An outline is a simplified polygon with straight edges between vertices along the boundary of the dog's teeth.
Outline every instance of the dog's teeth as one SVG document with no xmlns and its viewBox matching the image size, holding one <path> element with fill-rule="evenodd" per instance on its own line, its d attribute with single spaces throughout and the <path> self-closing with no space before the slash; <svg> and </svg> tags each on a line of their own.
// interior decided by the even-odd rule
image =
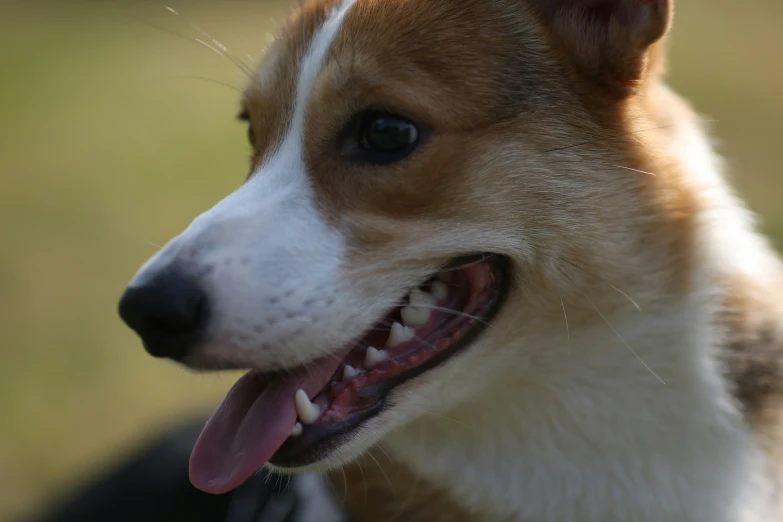
<svg viewBox="0 0 783 522">
<path fill-rule="evenodd" d="M 315 422 L 320 414 L 320 409 L 318 405 L 311 402 L 304 390 L 300 389 L 295 393 L 295 405 L 298 416 L 302 423 L 307 425 L 312 424 Z"/>
<path fill-rule="evenodd" d="M 439 300 L 445 299 L 448 295 L 448 288 L 443 282 L 439 281 L 434 281 L 431 286 L 431 291 L 434 296 Z"/>
<path fill-rule="evenodd" d="M 342 379 L 344 380 L 348 380 L 353 377 L 357 375 L 359 373 L 356 369 L 351 366 L 346 364 L 344 367 L 343 375 Z"/>
<path fill-rule="evenodd" d="M 293 437 L 297 437 L 301 435 L 303 430 L 303 426 L 300 422 L 296 422 L 291 431 L 291 436 Z"/>
<path fill-rule="evenodd" d="M 415 335 L 414 329 L 409 327 L 404 326 L 397 322 L 394 322 L 391 328 L 390 335 L 387 341 L 387 347 L 393 347 L 411 340 Z"/>
<path fill-rule="evenodd" d="M 373 347 L 368 347 L 366 352 L 365 363 L 365 367 L 369 368 L 387 359 L 389 354 L 383 350 L 379 350 Z"/>
<path fill-rule="evenodd" d="M 407 326 L 416 326 L 425 324 L 429 321 L 431 310 L 427 308 L 415 307 L 408 306 L 401 309 L 401 316 L 403 324 Z"/>
<path fill-rule="evenodd" d="M 434 305 L 437 301 L 436 297 L 418 288 L 416 288 L 410 292 L 409 297 L 409 304 L 412 306 L 430 306 Z"/>
</svg>

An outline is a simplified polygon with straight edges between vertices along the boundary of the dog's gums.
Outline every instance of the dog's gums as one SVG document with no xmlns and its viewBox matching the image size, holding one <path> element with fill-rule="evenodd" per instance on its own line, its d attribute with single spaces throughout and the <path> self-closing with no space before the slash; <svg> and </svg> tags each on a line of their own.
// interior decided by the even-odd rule
<svg viewBox="0 0 783 522">
<path fill-rule="evenodd" d="M 505 297 L 509 276 L 506 258 L 485 255 L 457 259 L 423 284 L 411 290 L 400 305 L 394 308 L 360 339 L 321 359 L 305 363 L 301 367 L 273 374 L 251 371 L 234 386 L 208 423 L 194 451 L 191 466 L 191 479 L 203 490 L 218 492 L 233 489 L 267 461 L 286 467 L 304 466 L 320 460 L 339 443 L 337 439 L 357 429 L 361 423 L 381 411 L 390 390 L 442 362 L 470 344 L 498 311 Z"/>
</svg>

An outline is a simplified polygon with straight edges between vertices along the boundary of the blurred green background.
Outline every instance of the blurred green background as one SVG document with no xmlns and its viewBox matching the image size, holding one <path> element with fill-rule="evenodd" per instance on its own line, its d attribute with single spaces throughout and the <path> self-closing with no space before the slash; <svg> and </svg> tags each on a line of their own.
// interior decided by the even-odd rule
<svg viewBox="0 0 783 522">
<path fill-rule="evenodd" d="M 236 375 L 197 375 L 147 356 L 136 338 L 120 324 L 115 312 L 117 297 L 140 263 L 202 211 L 243 181 L 248 153 L 244 127 L 233 120 L 244 77 L 236 67 L 194 40 L 203 36 L 185 20 L 168 12 L 160 1 L 32 0 L 13 2 L 0 0 L 0 397 L 0 521 L 57 496 L 141 440 L 190 415 L 211 410 Z M 670 63 L 671 83 L 711 119 L 721 152 L 728 158 L 734 183 L 778 245 L 783 247 L 783 174 L 779 155 L 783 150 L 783 5 L 779 0 L 681 0 L 678 5 Z M 291 3 L 282 1 L 178 0 L 170 4 L 248 62 L 257 59 Z"/>
</svg>

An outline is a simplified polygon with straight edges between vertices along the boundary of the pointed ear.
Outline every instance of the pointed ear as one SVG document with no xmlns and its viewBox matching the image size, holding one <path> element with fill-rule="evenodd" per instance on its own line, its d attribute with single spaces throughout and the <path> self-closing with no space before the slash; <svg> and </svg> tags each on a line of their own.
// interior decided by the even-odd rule
<svg viewBox="0 0 783 522">
<path fill-rule="evenodd" d="M 582 75 L 608 89 L 613 95 L 622 97 L 631 94 L 641 85 L 649 72 L 657 68 L 661 53 L 659 45 L 651 52 L 651 47 L 666 34 L 670 24 L 673 0 L 534 0 L 559 43 L 574 65 Z"/>
</svg>

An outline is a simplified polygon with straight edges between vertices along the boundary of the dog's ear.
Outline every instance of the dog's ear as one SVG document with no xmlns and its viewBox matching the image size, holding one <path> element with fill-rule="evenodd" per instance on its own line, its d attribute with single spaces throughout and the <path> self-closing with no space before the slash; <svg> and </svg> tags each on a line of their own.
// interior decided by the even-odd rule
<svg viewBox="0 0 783 522">
<path fill-rule="evenodd" d="M 626 96 L 634 92 L 643 82 L 648 73 L 658 68 L 661 52 L 660 45 L 652 46 L 665 35 L 670 25 L 673 0 L 532 0 L 538 7 L 554 36 L 576 68 L 582 75 L 606 88 L 615 96 Z"/>
</svg>

